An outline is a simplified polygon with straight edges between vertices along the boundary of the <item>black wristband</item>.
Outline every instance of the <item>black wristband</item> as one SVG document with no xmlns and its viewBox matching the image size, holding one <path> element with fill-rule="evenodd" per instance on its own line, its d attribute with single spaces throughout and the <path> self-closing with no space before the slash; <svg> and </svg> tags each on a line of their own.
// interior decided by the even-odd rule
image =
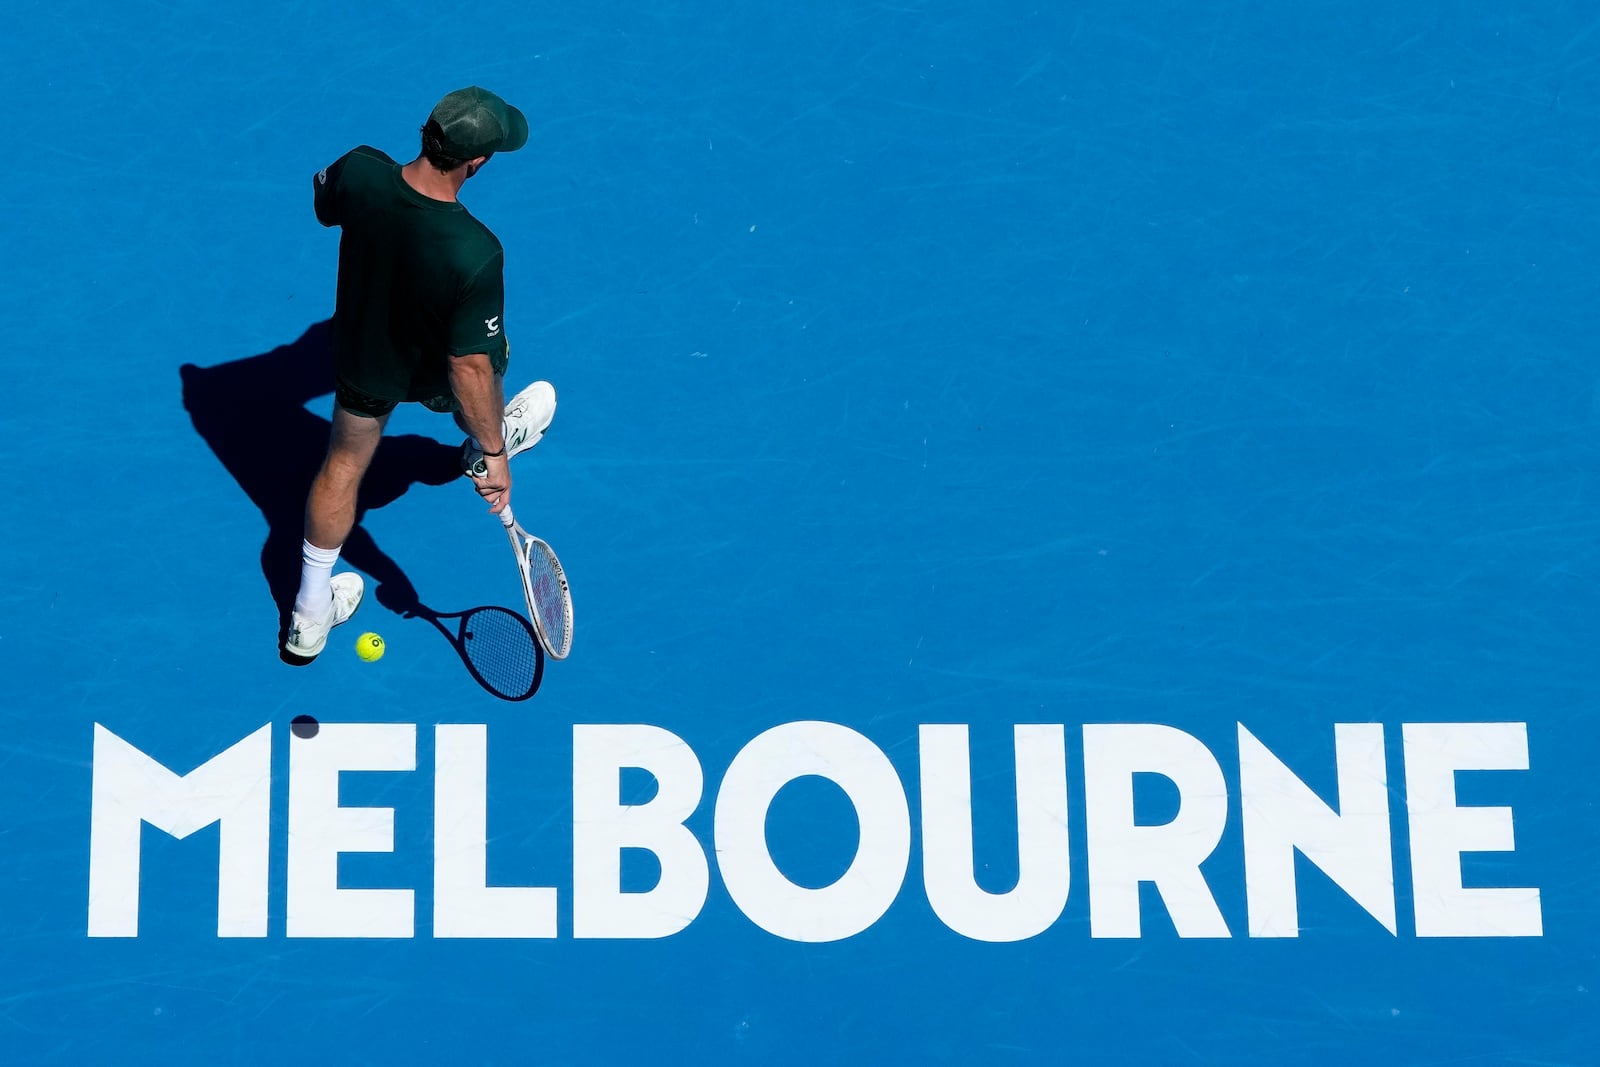
<svg viewBox="0 0 1600 1067">
<path fill-rule="evenodd" d="M 499 451 L 482 451 L 481 454 L 485 457 L 498 457 L 506 455 L 506 451 L 504 443 Z"/>
</svg>

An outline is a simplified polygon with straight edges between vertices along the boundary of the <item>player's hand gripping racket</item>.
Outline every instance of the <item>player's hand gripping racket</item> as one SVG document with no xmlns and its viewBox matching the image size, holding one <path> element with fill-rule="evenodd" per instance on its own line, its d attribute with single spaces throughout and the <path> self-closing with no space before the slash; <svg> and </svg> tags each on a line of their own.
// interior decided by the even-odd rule
<svg viewBox="0 0 1600 1067">
<path fill-rule="evenodd" d="M 561 661 L 569 655 L 573 634 L 573 606 L 568 582 L 558 558 L 546 542 L 527 533 L 515 519 L 508 504 L 498 515 L 505 528 L 518 564 L 530 617 L 540 643 L 551 658 Z"/>
</svg>

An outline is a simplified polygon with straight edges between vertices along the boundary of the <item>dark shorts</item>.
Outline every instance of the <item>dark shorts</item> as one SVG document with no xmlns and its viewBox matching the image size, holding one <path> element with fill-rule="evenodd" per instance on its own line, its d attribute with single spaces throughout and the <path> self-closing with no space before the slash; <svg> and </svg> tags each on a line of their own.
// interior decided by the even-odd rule
<svg viewBox="0 0 1600 1067">
<path fill-rule="evenodd" d="M 398 405 L 399 401 L 375 397 L 341 380 L 337 386 L 335 398 L 338 406 L 354 415 L 372 418 L 380 418 L 388 414 Z M 446 394 L 419 401 L 431 411 L 452 414 L 459 410 L 459 404 L 453 394 Z"/>
<path fill-rule="evenodd" d="M 345 410 L 358 416 L 380 418 L 390 413 L 401 401 L 374 396 L 340 377 L 337 382 L 336 403 Z M 459 413 L 459 402 L 446 388 L 441 394 L 416 401 L 421 403 L 431 411 L 448 414 Z M 491 364 L 496 374 L 504 375 L 509 361 L 509 344 L 505 344 L 503 352 L 491 357 Z"/>
</svg>

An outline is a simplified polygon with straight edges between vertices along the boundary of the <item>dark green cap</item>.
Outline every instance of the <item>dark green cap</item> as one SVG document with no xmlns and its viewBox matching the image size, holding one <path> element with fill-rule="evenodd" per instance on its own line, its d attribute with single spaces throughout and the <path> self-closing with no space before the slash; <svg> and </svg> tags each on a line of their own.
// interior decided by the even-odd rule
<svg viewBox="0 0 1600 1067">
<path fill-rule="evenodd" d="M 529 138 L 529 127 L 524 114 L 493 93 L 478 87 L 470 87 L 449 93 L 435 106 L 429 120 L 437 123 L 441 131 L 441 146 L 445 152 L 459 159 L 471 159 L 497 152 L 513 151 L 524 146 Z"/>
</svg>

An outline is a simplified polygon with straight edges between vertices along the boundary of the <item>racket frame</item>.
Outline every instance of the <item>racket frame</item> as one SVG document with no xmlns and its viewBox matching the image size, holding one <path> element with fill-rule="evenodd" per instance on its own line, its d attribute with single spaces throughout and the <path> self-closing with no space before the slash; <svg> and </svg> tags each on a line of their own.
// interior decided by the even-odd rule
<svg viewBox="0 0 1600 1067">
<path fill-rule="evenodd" d="M 530 534 L 516 521 L 511 508 L 508 504 L 500 512 L 499 517 L 507 535 L 517 562 L 531 622 L 540 644 L 552 659 L 563 660 L 569 655 L 572 645 L 574 612 L 569 584 L 560 561 L 547 542 Z M 556 647 L 546 629 L 531 573 L 531 553 L 539 550 L 548 563 L 559 590 L 564 626 L 565 641 L 561 647 Z"/>
</svg>

